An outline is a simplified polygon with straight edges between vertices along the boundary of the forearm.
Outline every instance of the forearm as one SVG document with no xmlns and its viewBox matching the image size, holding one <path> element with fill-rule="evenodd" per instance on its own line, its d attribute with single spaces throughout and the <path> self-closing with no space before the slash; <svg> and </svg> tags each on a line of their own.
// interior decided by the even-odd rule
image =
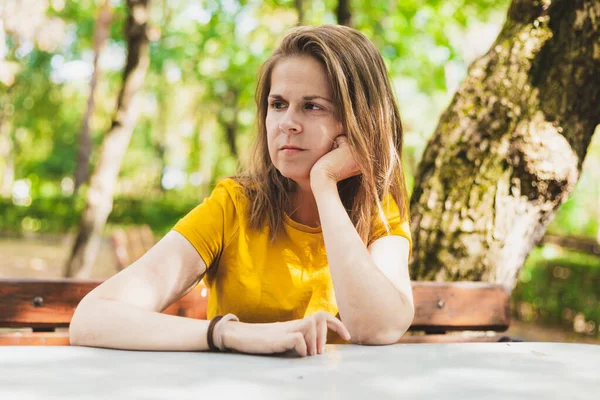
<svg viewBox="0 0 600 400">
<path fill-rule="evenodd" d="M 395 342 L 405 333 L 412 321 L 414 311 L 411 299 L 405 294 L 400 292 L 375 264 L 343 206 L 334 182 L 315 183 L 313 191 L 319 212 L 326 250 L 337 302 L 341 318 L 355 341 L 370 344 L 382 344 Z"/>
<path fill-rule="evenodd" d="M 195 351 L 208 350 L 208 344 L 206 338 L 209 321 L 200 320 L 169 315 L 143 310 L 134 306 L 111 300 L 93 298 L 84 301 L 78 306 L 72 319 L 69 331 L 71 345 L 113 348 L 117 349 L 171 351 Z"/>
</svg>

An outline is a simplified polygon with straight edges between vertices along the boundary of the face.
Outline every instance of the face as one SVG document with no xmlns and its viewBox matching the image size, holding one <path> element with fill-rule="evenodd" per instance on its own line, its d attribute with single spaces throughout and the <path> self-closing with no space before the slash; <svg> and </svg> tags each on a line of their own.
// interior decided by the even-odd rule
<svg viewBox="0 0 600 400">
<path fill-rule="evenodd" d="M 299 183 L 307 182 L 313 165 L 325 154 L 332 150 L 334 139 L 342 133 L 342 124 L 336 117 L 331 86 L 327 79 L 325 68 L 320 62 L 309 56 L 298 56 L 279 60 L 272 71 L 266 125 L 269 154 L 274 165 L 282 175 Z"/>
</svg>

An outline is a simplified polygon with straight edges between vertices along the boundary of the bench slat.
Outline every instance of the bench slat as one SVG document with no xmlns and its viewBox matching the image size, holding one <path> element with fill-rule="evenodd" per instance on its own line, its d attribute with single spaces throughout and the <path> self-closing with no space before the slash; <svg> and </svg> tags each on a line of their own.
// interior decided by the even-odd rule
<svg viewBox="0 0 600 400">
<path fill-rule="evenodd" d="M 66 278 L 49 280 L 35 279 L 0 279 L 0 327 L 33 328 L 45 328 L 68 327 L 76 307 L 83 297 L 104 281 L 102 280 L 78 280 Z M 207 290 L 202 285 L 197 287 L 162 312 L 166 314 L 176 315 L 200 319 L 206 318 Z M 39 299 L 43 302 L 39 305 Z"/>
<path fill-rule="evenodd" d="M 18 332 L 16 333 L 0 333 L 0 346 L 69 346 L 70 344 L 68 332 L 43 332 L 39 333 L 35 332 Z"/>
<path fill-rule="evenodd" d="M 508 329 L 510 324 L 510 304 L 509 293 L 502 285 L 479 282 L 431 282 L 417 281 L 412 284 L 415 304 L 415 317 L 410 330 L 422 330 L 432 332 L 471 330 L 483 330 L 504 331 Z"/>
<path fill-rule="evenodd" d="M 410 330 L 422 330 L 434 333 L 447 331 L 470 330 L 486 330 L 503 331 L 509 328 L 510 320 L 509 295 L 501 285 L 477 282 L 417 282 L 412 283 L 415 306 L 415 317 Z M 68 278 L 51 280 L 33 279 L 0 279 L 0 327 L 28 327 L 37 328 L 68 327 L 76 306 L 84 296 L 104 281 L 98 280 L 77 280 Z M 207 289 L 199 286 L 162 312 L 170 314 L 202 319 L 206 318 L 207 302 Z M 36 299 L 44 301 L 36 306 Z"/>
</svg>

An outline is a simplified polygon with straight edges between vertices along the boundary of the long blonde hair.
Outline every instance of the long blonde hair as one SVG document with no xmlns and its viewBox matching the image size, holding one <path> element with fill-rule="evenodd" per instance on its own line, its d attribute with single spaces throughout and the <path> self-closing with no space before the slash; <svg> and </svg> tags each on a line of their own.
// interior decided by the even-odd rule
<svg viewBox="0 0 600 400">
<path fill-rule="evenodd" d="M 388 229 L 381 201 L 390 194 L 398 206 L 402 220 L 408 220 L 408 198 L 402 167 L 403 132 L 400 116 L 383 60 L 375 46 L 360 32 L 344 26 L 329 25 L 315 27 L 305 26 L 292 29 L 284 38 L 271 57 L 264 62 L 259 72 L 255 98 L 257 105 L 257 136 L 253 146 L 247 170 L 235 178 L 244 188 L 245 194 L 249 198 L 248 221 L 251 228 L 261 230 L 268 224 L 270 240 L 274 240 L 284 229 L 283 211 L 290 209 L 290 193 L 296 189 L 294 181 L 283 176 L 274 166 L 269 155 L 265 122 L 273 68 L 282 59 L 295 56 L 311 56 L 325 66 L 327 77 L 332 86 L 334 103 L 353 155 L 362 173 L 338 183 L 338 189 L 343 203 L 363 242 L 368 243 L 373 215 L 378 215 Z"/>
</svg>

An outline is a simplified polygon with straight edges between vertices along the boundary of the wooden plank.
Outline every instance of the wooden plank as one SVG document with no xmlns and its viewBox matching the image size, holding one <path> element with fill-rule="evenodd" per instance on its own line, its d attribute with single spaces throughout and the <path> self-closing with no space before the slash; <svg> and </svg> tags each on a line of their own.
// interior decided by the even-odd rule
<svg viewBox="0 0 600 400">
<path fill-rule="evenodd" d="M 127 229 L 117 228 L 112 232 L 111 237 L 115 253 L 117 264 L 117 268 L 119 271 L 125 268 L 134 262 L 147 252 L 156 242 L 151 229 L 147 224 L 142 226 L 132 227 Z"/>
<path fill-rule="evenodd" d="M 64 327 L 68 326 L 76 306 L 83 297 L 103 281 L 97 280 L 83 280 L 61 279 L 52 280 L 24 279 L 1 279 L 0 284 L 0 302 L 3 306 L 0 310 L 0 327 Z"/>
<path fill-rule="evenodd" d="M 22 327 L 43 328 L 68 327 L 76 307 L 83 297 L 104 281 L 100 280 L 78 280 L 66 278 L 49 280 L 35 279 L 0 279 L 0 327 Z M 199 286 L 167 308 L 163 313 L 201 319 L 206 318 L 208 291 L 204 286 Z"/>
<path fill-rule="evenodd" d="M 477 282 L 413 282 L 413 293 L 415 305 L 415 317 L 410 330 L 422 330 L 434 333 L 442 333 L 446 331 L 473 330 L 486 330 L 503 331 L 507 330 L 510 324 L 510 311 L 509 294 L 502 285 Z"/>
<path fill-rule="evenodd" d="M 413 291 L 415 302 L 415 317 L 410 330 L 422 330 L 435 333 L 462 330 L 489 330 L 502 331 L 507 329 L 510 323 L 509 295 L 501 285 L 475 282 L 413 282 Z M 84 296 L 103 281 L 97 280 L 88 281 L 71 279 L 44 280 L 32 279 L 0 279 L 0 327 L 30 327 L 39 328 L 68 326 L 77 305 Z M 199 286 L 194 290 L 164 311 L 165 313 L 203 319 L 206 315 L 208 293 L 206 288 Z"/>
<path fill-rule="evenodd" d="M 32 332 L 19 332 L 17 333 L 0 333 L 0 346 L 69 346 L 70 344 L 68 332 L 44 332 L 40 333 Z"/>
</svg>

